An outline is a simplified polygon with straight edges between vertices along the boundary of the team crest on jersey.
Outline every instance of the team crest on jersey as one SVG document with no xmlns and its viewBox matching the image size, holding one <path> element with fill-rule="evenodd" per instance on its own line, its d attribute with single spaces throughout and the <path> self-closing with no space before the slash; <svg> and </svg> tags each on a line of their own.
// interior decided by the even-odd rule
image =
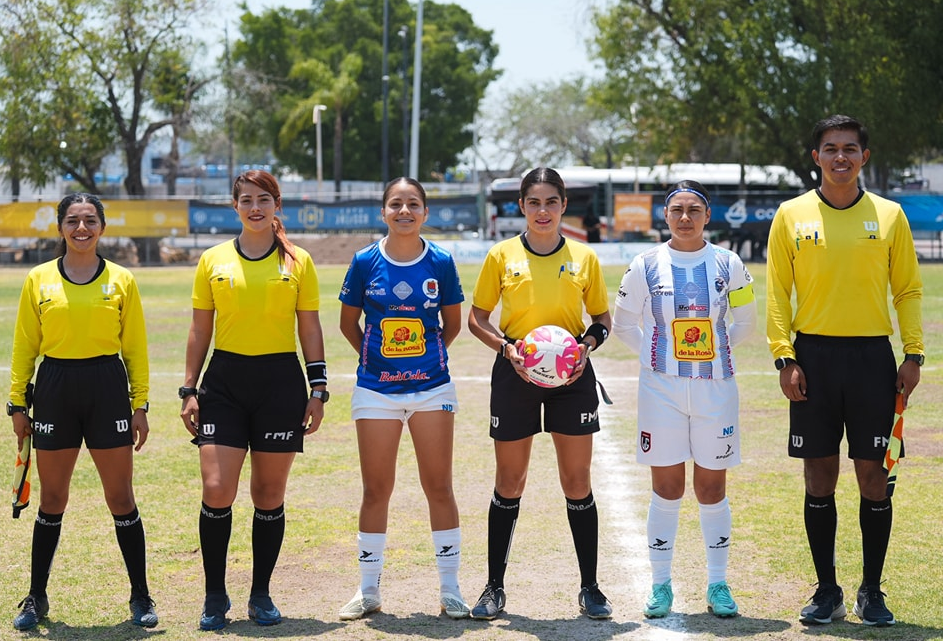
<svg viewBox="0 0 943 641">
<path fill-rule="evenodd" d="M 647 432 L 643 431 L 640 434 L 640 441 L 639 445 L 642 451 L 648 453 L 651 449 L 651 434 Z"/>
<path fill-rule="evenodd" d="M 388 358 L 398 358 L 420 356 L 426 353 L 424 330 L 422 320 L 414 318 L 393 318 L 382 319 L 380 325 L 382 336 L 381 354 Z"/>
<path fill-rule="evenodd" d="M 422 286 L 423 292 L 428 298 L 433 299 L 439 297 L 439 288 L 438 281 L 433 278 L 429 278 L 424 281 Z"/>
</svg>

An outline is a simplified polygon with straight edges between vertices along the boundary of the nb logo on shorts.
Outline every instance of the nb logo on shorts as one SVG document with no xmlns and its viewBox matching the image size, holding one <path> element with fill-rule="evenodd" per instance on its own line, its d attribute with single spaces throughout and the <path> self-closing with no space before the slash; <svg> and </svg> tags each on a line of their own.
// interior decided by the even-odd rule
<svg viewBox="0 0 943 641">
<path fill-rule="evenodd" d="M 129 421 L 125 419 L 115 420 L 116 426 L 116 431 L 119 433 L 123 433 L 129 431 Z"/>
<path fill-rule="evenodd" d="M 794 448 L 802 448 L 804 443 L 803 437 L 798 435 L 791 435 L 791 443 Z"/>
<path fill-rule="evenodd" d="M 451 404 L 442 404 L 441 407 L 442 411 L 451 412 L 453 412 L 453 405 Z"/>
<path fill-rule="evenodd" d="M 210 436 L 215 434 L 215 424 L 202 424 L 202 433 L 206 436 Z"/>
<path fill-rule="evenodd" d="M 496 430 L 499 426 L 499 418 L 496 416 L 491 416 L 491 427 Z"/>
</svg>

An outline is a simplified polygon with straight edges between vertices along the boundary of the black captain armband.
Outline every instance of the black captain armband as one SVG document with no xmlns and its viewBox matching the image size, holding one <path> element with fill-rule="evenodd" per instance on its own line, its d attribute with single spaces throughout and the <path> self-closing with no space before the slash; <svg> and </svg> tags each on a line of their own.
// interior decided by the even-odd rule
<svg viewBox="0 0 943 641">
<path fill-rule="evenodd" d="M 327 384 L 327 377 L 326 362 L 322 360 L 306 363 L 306 371 L 308 382 L 310 386 L 325 385 Z"/>
<path fill-rule="evenodd" d="M 590 336 L 594 338 L 596 342 L 596 344 L 593 350 L 598 349 L 604 343 L 608 336 L 609 332 L 607 328 L 602 323 L 593 323 L 588 327 L 584 333 L 584 338 Z"/>
</svg>

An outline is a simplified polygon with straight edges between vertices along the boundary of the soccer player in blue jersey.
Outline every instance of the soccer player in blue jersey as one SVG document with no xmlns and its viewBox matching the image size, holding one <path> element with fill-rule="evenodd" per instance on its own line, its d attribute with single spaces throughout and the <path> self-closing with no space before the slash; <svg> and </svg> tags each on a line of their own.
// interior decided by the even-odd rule
<svg viewBox="0 0 943 641">
<path fill-rule="evenodd" d="M 464 298 L 454 261 L 449 253 L 420 235 L 428 216 L 425 191 L 419 182 L 407 177 L 391 180 L 383 194 L 381 215 L 389 230 L 386 236 L 356 253 L 347 272 L 339 297 L 342 304 L 340 329 L 360 358 L 352 398 L 352 417 L 356 424 L 363 488 L 357 548 L 362 583 L 352 599 L 338 613 L 342 620 L 355 620 L 382 608 L 379 587 L 386 543 L 390 497 L 394 487 L 398 448 L 404 424 L 408 425 L 415 449 L 420 481 L 427 498 L 440 585 L 440 608 L 449 618 L 468 618 L 469 608 L 461 594 L 458 579 L 461 545 L 458 510 L 452 487 L 452 466 L 454 415 L 458 409 L 456 391 L 449 374 L 447 349 L 461 329 L 461 304 Z"/>
</svg>

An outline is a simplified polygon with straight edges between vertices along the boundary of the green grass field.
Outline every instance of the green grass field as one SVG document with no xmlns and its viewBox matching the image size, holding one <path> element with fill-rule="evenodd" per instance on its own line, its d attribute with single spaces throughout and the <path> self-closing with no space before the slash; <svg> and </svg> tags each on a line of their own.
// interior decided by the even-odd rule
<svg viewBox="0 0 943 641">
<path fill-rule="evenodd" d="M 248 466 L 236 506 L 228 576 L 233 605 L 228 638 L 342 639 L 530 639 L 697 638 L 734 637 L 764 639 L 934 639 L 943 638 L 943 566 L 940 561 L 940 488 L 943 439 L 938 420 L 943 411 L 943 325 L 943 265 L 924 265 L 924 317 L 927 363 L 906 415 L 906 458 L 902 461 L 894 500 L 895 524 L 885 573 L 888 602 L 900 623 L 890 630 L 869 630 L 850 614 L 861 566 L 855 483 L 846 460 L 839 490 L 839 575 L 849 607 L 848 621 L 810 630 L 797 623 L 798 612 L 813 592 L 814 577 L 803 530 L 801 463 L 786 457 L 787 403 L 781 394 L 764 337 L 765 282 L 763 265 L 751 265 L 759 297 L 760 318 L 756 333 L 737 353 L 744 460 L 727 478 L 735 525 L 729 579 L 743 616 L 722 622 L 705 613 L 703 548 L 692 491 L 685 498 L 675 562 L 676 613 L 667 623 L 646 622 L 640 615 L 648 573 L 644 526 L 649 492 L 648 471 L 634 463 L 636 357 L 615 339 L 594 356 L 594 363 L 616 404 L 603 413 L 604 438 L 598 438 L 593 480 L 601 519 L 600 584 L 616 606 L 613 620 L 594 623 L 577 615 L 578 577 L 549 438 L 537 438 L 508 575 L 508 614 L 493 623 L 451 621 L 439 615 L 427 515 L 407 434 L 400 451 L 400 473 L 392 505 L 384 587 L 384 614 L 345 625 L 335 615 L 359 585 L 355 544 L 360 481 L 355 435 L 348 412 L 356 355 L 339 333 L 337 294 L 345 268 L 320 266 L 323 326 L 333 394 L 322 429 L 306 441 L 306 452 L 297 458 L 289 485 L 287 534 L 273 582 L 273 596 L 287 618 L 279 627 L 263 629 L 246 620 L 245 609 L 251 566 Z M 176 389 L 182 382 L 185 341 L 189 325 L 192 267 L 136 269 L 147 317 L 151 368 L 151 439 L 135 459 L 135 491 L 147 529 L 150 584 L 162 622 L 150 632 L 128 624 L 128 584 L 96 473 L 86 452 L 80 457 L 50 583 L 51 617 L 32 634 L 15 633 L 10 623 L 29 584 L 29 546 L 40 491 L 34 474 L 33 502 L 18 521 L 7 520 L 0 529 L 0 640 L 33 637 L 69 639 L 205 638 L 197 629 L 203 586 L 197 530 L 200 490 L 197 452 L 180 422 Z M 451 349 L 451 369 L 459 390 L 460 411 L 456 423 L 455 488 L 463 526 L 463 592 L 473 602 L 486 579 L 486 520 L 494 467 L 487 412 L 488 378 L 493 355 L 465 330 Z M 0 269 L 0 375 L 7 378 L 17 300 L 26 269 Z M 459 269 L 469 299 L 477 273 L 476 265 Z M 611 298 L 616 291 L 623 268 L 605 268 Z M 16 446 L 7 421 L 6 458 L 10 475 Z"/>
</svg>

